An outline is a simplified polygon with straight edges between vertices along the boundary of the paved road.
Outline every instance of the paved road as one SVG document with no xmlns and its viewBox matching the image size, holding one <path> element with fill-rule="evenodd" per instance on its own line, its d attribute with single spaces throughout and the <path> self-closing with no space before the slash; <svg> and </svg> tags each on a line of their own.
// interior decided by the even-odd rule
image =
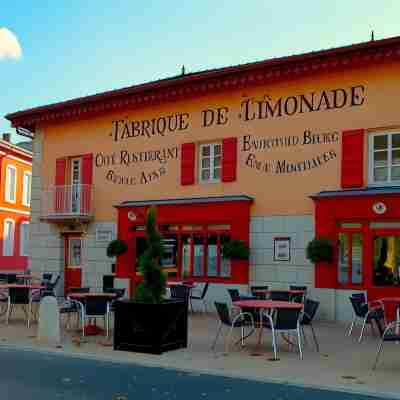
<svg viewBox="0 0 400 400">
<path fill-rule="evenodd" d="M 95 400 L 130 400 L 134 399 L 143 400 L 244 400 L 248 399 L 289 400 L 377 400 L 373 397 L 302 388 L 279 384 L 265 383 L 200 374 L 187 373 L 159 368 L 153 368 L 127 364 L 122 364 L 49 354 L 5 348 L 0 348 L 0 399 L 49 400 Z"/>
</svg>

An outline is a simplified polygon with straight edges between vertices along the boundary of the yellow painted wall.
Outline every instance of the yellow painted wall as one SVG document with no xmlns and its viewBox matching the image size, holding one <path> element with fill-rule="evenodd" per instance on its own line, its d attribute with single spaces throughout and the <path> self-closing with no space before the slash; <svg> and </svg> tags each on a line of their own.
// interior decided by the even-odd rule
<svg viewBox="0 0 400 400">
<path fill-rule="evenodd" d="M 149 173 L 163 166 L 159 161 L 137 163 L 130 166 L 94 167 L 95 212 L 97 221 L 115 219 L 116 213 L 112 206 L 126 200 L 160 199 L 165 198 L 242 194 L 254 196 L 255 202 L 252 208 L 252 215 L 279 215 L 312 214 L 314 205 L 308 196 L 322 190 L 338 189 L 340 185 L 341 141 L 331 144 L 319 144 L 303 146 L 281 147 L 270 150 L 255 152 L 257 159 L 263 162 L 274 160 L 302 161 L 330 151 L 335 153 L 337 157 L 311 170 L 285 174 L 270 174 L 245 166 L 249 152 L 243 152 L 243 135 L 250 135 L 259 138 L 297 136 L 302 137 L 305 130 L 309 129 L 314 133 L 339 132 L 349 129 L 365 128 L 371 131 L 384 127 L 400 127 L 400 115 L 398 105 L 398 95 L 400 91 L 400 63 L 320 74 L 296 80 L 283 81 L 263 86 L 228 91 L 221 93 L 111 113 L 106 113 L 95 118 L 71 121 L 38 127 L 44 132 L 43 161 L 41 171 L 43 189 L 54 184 L 56 158 L 89 153 L 118 154 L 121 150 L 136 151 L 156 150 L 180 145 L 187 142 L 208 142 L 234 136 L 238 137 L 238 164 L 237 181 L 232 183 L 200 184 L 180 186 L 180 158 L 168 161 L 165 165 L 166 173 L 160 178 L 147 184 L 139 184 L 142 171 Z M 283 96 L 289 96 L 349 87 L 359 85 L 365 86 L 365 103 L 361 106 L 299 114 L 245 122 L 238 117 L 241 102 L 250 96 L 261 100 L 266 94 L 275 100 Z M 151 138 L 137 137 L 115 142 L 111 134 L 113 128 L 112 121 L 119 119 L 139 120 L 155 118 L 175 113 L 189 113 L 190 129 Z M 226 125 L 201 128 L 201 110 L 225 106 L 229 108 L 229 119 Z M 136 177 L 137 185 L 119 185 L 107 181 L 106 176 L 111 168 L 115 174 Z"/>
</svg>

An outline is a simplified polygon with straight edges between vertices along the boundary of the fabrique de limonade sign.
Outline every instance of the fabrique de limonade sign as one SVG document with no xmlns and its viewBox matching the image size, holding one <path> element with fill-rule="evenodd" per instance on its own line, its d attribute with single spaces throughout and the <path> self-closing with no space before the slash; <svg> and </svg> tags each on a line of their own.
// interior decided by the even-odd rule
<svg viewBox="0 0 400 400">
<path fill-rule="evenodd" d="M 235 117 L 246 125 L 256 121 L 288 118 L 301 114 L 324 112 L 362 106 L 367 98 L 367 88 L 363 85 L 355 85 L 350 87 L 338 88 L 288 96 L 274 99 L 268 95 L 257 98 L 245 98 L 239 105 L 239 112 L 226 106 L 199 110 L 200 118 L 193 118 L 190 113 L 176 113 L 156 116 L 150 119 L 132 120 L 127 117 L 113 121 L 109 138 L 118 149 L 108 153 L 100 152 L 95 155 L 95 167 L 104 170 L 105 180 L 113 184 L 130 185 L 148 184 L 157 181 L 167 174 L 169 163 L 179 159 L 179 146 L 157 147 L 157 138 L 189 134 L 193 127 L 207 129 L 217 126 L 227 126 Z M 239 150 L 246 154 L 244 166 L 266 174 L 286 174 L 297 173 L 317 168 L 337 157 L 335 146 L 341 139 L 338 131 L 315 132 L 307 126 L 299 132 L 288 136 L 271 135 L 257 136 L 246 134 L 242 136 Z M 274 150 L 283 149 L 299 149 L 322 144 L 328 145 L 327 150 L 303 160 L 271 159 L 269 153 Z M 136 141 L 140 138 L 149 142 L 149 149 L 135 151 Z M 269 154 L 266 160 L 263 154 Z M 194 119 L 199 126 L 193 124 Z M 193 142 L 197 138 L 191 138 Z M 121 173 L 121 167 L 125 172 Z"/>
</svg>

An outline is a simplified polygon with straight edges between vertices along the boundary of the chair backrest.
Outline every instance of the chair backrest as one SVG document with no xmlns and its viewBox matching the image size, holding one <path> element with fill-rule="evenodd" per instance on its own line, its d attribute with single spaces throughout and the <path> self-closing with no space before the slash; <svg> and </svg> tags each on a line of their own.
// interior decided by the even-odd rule
<svg viewBox="0 0 400 400">
<path fill-rule="evenodd" d="M 368 311 L 368 307 L 367 303 L 364 302 L 361 297 L 356 297 L 350 296 L 352 297 L 349 297 L 351 303 L 355 314 L 356 314 L 357 317 L 364 318 Z"/>
<path fill-rule="evenodd" d="M 289 301 L 290 299 L 290 292 L 288 291 L 273 291 L 273 289 L 270 293 L 270 298 L 271 300 L 284 301 Z"/>
<path fill-rule="evenodd" d="M 186 301 L 190 300 L 189 299 L 190 290 L 188 286 L 184 285 L 171 285 L 170 289 L 171 297 L 172 298 L 180 299 L 184 299 Z"/>
<path fill-rule="evenodd" d="M 297 290 L 304 291 L 304 294 L 306 294 L 308 288 L 307 287 L 307 286 L 290 285 L 289 288 L 291 290 Z"/>
<path fill-rule="evenodd" d="M 301 323 L 306 325 L 311 323 L 314 317 L 320 304 L 320 302 L 310 299 L 306 299 L 304 305 L 303 313 Z"/>
<path fill-rule="evenodd" d="M 30 290 L 29 288 L 11 287 L 9 289 L 9 296 L 11 304 L 25 304 L 25 305 L 29 304 L 30 298 Z"/>
<path fill-rule="evenodd" d="M 218 316 L 220 320 L 223 324 L 231 326 L 232 322 L 230 315 L 229 308 L 227 304 L 228 303 L 214 302 L 214 304 L 216 308 Z"/>
<path fill-rule="evenodd" d="M 208 282 L 204 285 L 201 295 L 201 299 L 204 299 L 207 293 L 209 286 L 209 282 Z"/>
<path fill-rule="evenodd" d="M 359 293 L 353 293 L 351 296 L 351 297 L 359 299 L 364 303 L 367 303 L 367 299 L 365 293 L 361 292 Z"/>
<path fill-rule="evenodd" d="M 237 301 L 241 300 L 240 299 L 240 294 L 238 289 L 227 289 L 229 294 L 232 301 L 232 302 Z"/>
<path fill-rule="evenodd" d="M 70 293 L 88 293 L 90 292 L 90 288 L 88 287 L 71 287 L 69 290 Z"/>
<path fill-rule="evenodd" d="M 268 291 L 268 288 L 270 288 L 266 285 L 262 286 L 250 286 L 250 291 L 253 297 L 260 300 L 265 300 L 267 297 L 267 293 L 259 293 L 257 292 L 258 290 L 263 291 Z"/>
<path fill-rule="evenodd" d="M 105 288 L 104 291 L 106 293 L 112 293 L 116 294 L 116 297 L 114 299 L 122 298 L 125 294 L 125 289 L 123 288 Z"/>
<path fill-rule="evenodd" d="M 7 283 L 12 284 L 17 282 L 17 274 L 7 274 Z"/>
<path fill-rule="evenodd" d="M 293 330 L 297 328 L 297 326 L 301 311 L 301 308 L 277 308 L 274 317 L 274 328 L 278 330 Z"/>
<path fill-rule="evenodd" d="M 110 298 L 108 297 L 96 296 L 90 297 L 92 296 L 89 296 L 84 299 L 84 303 L 85 311 L 86 316 L 102 316 L 107 314 L 108 306 L 109 301 L 110 303 Z"/>
<path fill-rule="evenodd" d="M 0 282 L 4 283 L 7 282 L 8 276 L 7 274 L 1 273 L 0 276 Z"/>
<path fill-rule="evenodd" d="M 50 284 L 48 286 L 49 289 L 54 290 L 57 286 L 61 278 L 61 276 L 59 275 L 57 275 L 56 280 L 55 278 L 54 282 L 50 282 Z"/>
<path fill-rule="evenodd" d="M 51 273 L 43 273 L 42 276 L 42 281 L 51 281 L 52 277 L 53 274 Z"/>
</svg>

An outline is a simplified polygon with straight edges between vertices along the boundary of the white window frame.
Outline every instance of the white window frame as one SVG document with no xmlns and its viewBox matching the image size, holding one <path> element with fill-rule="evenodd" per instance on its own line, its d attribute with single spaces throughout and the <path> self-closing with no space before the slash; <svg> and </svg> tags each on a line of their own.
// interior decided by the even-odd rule
<svg viewBox="0 0 400 400">
<path fill-rule="evenodd" d="M 30 207 L 31 201 L 31 195 L 32 177 L 32 173 L 29 171 L 24 171 L 23 176 L 23 185 L 22 204 L 25 206 Z M 29 177 L 29 185 L 26 184 L 26 177 Z"/>
<path fill-rule="evenodd" d="M 29 221 L 23 221 L 20 225 L 20 255 L 23 256 L 29 256 L 29 227 L 30 225 Z M 23 229 L 28 229 L 28 237 L 27 241 L 24 240 Z M 27 227 L 28 228 L 23 228 L 23 227 Z"/>
<path fill-rule="evenodd" d="M 217 183 L 221 182 L 222 170 L 223 147 L 221 142 L 209 142 L 211 143 L 206 143 L 200 144 L 198 152 L 199 156 L 199 165 L 198 163 L 199 171 L 198 175 L 199 177 L 199 182 L 202 183 Z M 220 168 L 220 178 L 218 179 L 215 178 L 205 179 L 202 178 L 202 170 L 203 172 L 202 163 L 203 158 L 202 154 L 203 148 L 211 146 L 210 147 L 210 164 L 209 168 L 203 168 L 205 169 L 209 169 L 210 171 L 210 175 L 213 174 L 214 169 L 215 155 L 214 153 L 215 145 L 220 145 L 221 149 L 221 153 L 220 154 L 221 160 L 219 168 Z"/>
<path fill-rule="evenodd" d="M 14 220 L 10 218 L 6 218 L 4 221 L 3 226 L 3 256 L 13 256 L 14 254 L 14 249 L 15 229 L 15 222 Z M 6 238 L 6 229 L 7 223 L 11 223 L 10 239 L 8 240 L 4 239 Z"/>
<path fill-rule="evenodd" d="M 391 131 L 389 132 L 380 132 L 374 133 L 369 135 L 368 146 L 368 184 L 372 186 L 385 186 L 400 185 L 400 180 L 392 180 L 391 178 L 392 158 L 392 136 L 395 134 L 400 134 L 400 131 Z M 387 160 L 388 166 L 387 164 L 388 177 L 388 181 L 374 181 L 374 138 L 378 136 L 388 136 L 388 146 L 386 151 L 388 155 Z M 400 164 L 397 165 L 400 167 Z"/>
<path fill-rule="evenodd" d="M 17 172 L 17 168 L 13 165 L 7 165 L 6 170 L 5 194 L 5 199 L 7 202 L 15 204 L 16 202 L 17 182 L 18 177 Z M 10 175 L 9 171 L 14 169 L 15 173 L 15 183 L 14 188 L 13 197 L 12 199 L 10 188 Z"/>
</svg>

